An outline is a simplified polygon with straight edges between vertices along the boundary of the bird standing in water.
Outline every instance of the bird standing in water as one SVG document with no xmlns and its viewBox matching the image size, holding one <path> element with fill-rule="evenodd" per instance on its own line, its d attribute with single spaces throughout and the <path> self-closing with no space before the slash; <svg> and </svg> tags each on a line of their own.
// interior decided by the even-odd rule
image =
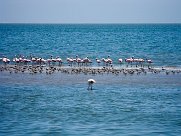
<svg viewBox="0 0 181 136">
<path fill-rule="evenodd" d="M 88 90 L 92 90 L 93 83 L 95 83 L 97 82 L 93 79 L 89 79 L 88 82 Z"/>
</svg>

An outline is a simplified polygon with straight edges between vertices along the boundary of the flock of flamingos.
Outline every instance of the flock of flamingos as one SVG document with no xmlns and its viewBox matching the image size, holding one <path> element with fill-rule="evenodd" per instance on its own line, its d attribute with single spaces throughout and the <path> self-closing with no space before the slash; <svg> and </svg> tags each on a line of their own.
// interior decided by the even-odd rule
<svg viewBox="0 0 181 136">
<path fill-rule="evenodd" d="M 128 74 L 133 75 L 131 74 L 137 73 L 138 75 L 141 73 L 145 74 L 148 73 L 157 73 L 164 72 L 168 75 L 170 73 L 181 73 L 181 69 L 159 68 L 153 68 L 152 63 L 154 62 L 151 60 L 145 59 L 132 57 L 124 59 L 124 60 L 120 58 L 116 62 L 114 59 L 114 63 L 110 56 L 106 58 L 98 59 L 97 58 L 93 61 L 87 57 L 83 58 L 83 59 L 77 56 L 73 58 L 74 57 L 68 58 L 64 61 L 59 57 L 53 58 L 53 56 L 50 56 L 50 58 L 46 59 L 31 56 L 27 57 L 20 55 L 16 56 L 12 59 L 10 59 L 5 56 L 1 58 L 0 59 L 0 65 L 1 63 L 0 71 L 8 71 L 11 73 L 25 72 L 29 72 L 31 74 L 42 73 L 51 74 L 55 72 L 60 72 L 70 74 L 77 74 L 81 73 L 88 74 L 94 74 L 92 75 L 98 74 L 111 73 L 117 75 L 121 74 L 121 73 L 125 75 Z M 134 65 L 136 67 L 135 68 L 115 67 L 113 67 L 113 64 L 124 64 L 122 63 L 126 63 L 127 67 L 130 65 L 130 66 Z M 93 63 L 97 62 L 93 66 L 97 65 L 98 67 L 90 67 Z M 144 66 L 148 66 L 148 68 L 144 68 Z M 68 65 L 68 67 L 65 66 Z"/>
<path fill-rule="evenodd" d="M 29 58 L 27 57 L 25 58 L 24 56 L 20 55 L 19 56 L 19 57 L 16 56 L 11 60 L 5 56 L 2 58 L 0 58 L 0 62 L 6 65 L 12 62 L 17 65 L 19 64 L 26 65 L 30 64 L 35 65 L 45 65 L 45 64 L 49 66 L 54 65 L 56 65 L 57 62 L 60 67 L 64 63 L 62 59 L 59 57 L 53 58 L 53 56 L 49 56 L 51 57 L 47 59 L 40 58 L 38 57 L 34 57 L 30 56 Z M 121 64 L 125 62 L 125 64 L 126 62 L 128 67 L 129 63 L 132 67 L 132 64 L 136 64 L 136 68 L 139 64 L 142 68 L 146 62 L 147 63 L 149 67 L 153 62 L 152 60 L 148 59 L 145 60 L 141 58 L 136 58 L 132 57 L 130 58 L 126 58 L 125 60 L 121 59 L 121 58 L 116 61 L 120 64 Z M 87 57 L 82 59 L 77 56 L 75 58 L 71 57 L 72 58 L 67 58 L 66 61 L 69 66 L 77 65 L 78 66 L 89 66 L 93 61 Z M 101 63 L 104 66 L 112 66 L 113 62 L 109 55 L 107 58 L 97 59 L 96 57 L 96 62 L 99 67 Z"/>
</svg>

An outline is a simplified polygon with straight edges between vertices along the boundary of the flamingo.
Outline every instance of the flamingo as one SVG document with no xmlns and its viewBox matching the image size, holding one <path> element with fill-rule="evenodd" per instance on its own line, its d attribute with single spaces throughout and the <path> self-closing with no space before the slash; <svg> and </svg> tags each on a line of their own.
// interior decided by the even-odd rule
<svg viewBox="0 0 181 136">
<path fill-rule="evenodd" d="M 97 82 L 93 79 L 89 79 L 88 82 L 88 90 L 91 89 L 92 91 L 92 87 L 93 83 L 95 83 Z"/>
<path fill-rule="evenodd" d="M 35 60 L 36 64 L 40 64 L 41 66 L 41 58 L 36 58 L 35 57 L 36 61 Z"/>
<path fill-rule="evenodd" d="M 46 62 L 46 60 L 42 58 L 41 59 L 41 63 L 42 61 L 44 65 Z"/>
<path fill-rule="evenodd" d="M 24 64 L 27 64 L 31 62 L 31 60 L 27 59 L 23 59 Z"/>
<path fill-rule="evenodd" d="M 50 62 L 48 62 L 50 66 L 50 64 L 52 61 L 52 65 L 56 63 L 56 59 L 54 58 L 53 57 L 51 54 L 50 59 L 46 59 Z"/>
<path fill-rule="evenodd" d="M 52 65 L 55 65 L 57 61 L 57 59 L 55 58 L 51 58 Z"/>
<path fill-rule="evenodd" d="M 135 59 L 134 57 L 133 62 L 138 62 L 140 60 L 136 58 Z"/>
<path fill-rule="evenodd" d="M 103 58 L 100 60 L 105 64 L 103 65 L 107 64 L 106 65 L 112 64 L 112 58 L 111 60 L 109 55 L 107 59 Z"/>
<path fill-rule="evenodd" d="M 145 60 L 141 58 L 139 59 L 138 60 L 138 61 L 141 65 L 142 68 L 144 61 Z"/>
<path fill-rule="evenodd" d="M 77 60 L 76 58 L 72 58 L 74 66 L 76 64 Z"/>
<path fill-rule="evenodd" d="M 103 65 L 108 65 L 108 59 L 102 58 L 101 61 L 105 64 Z"/>
<path fill-rule="evenodd" d="M 144 62 L 144 59 L 140 58 L 137 60 L 140 62 Z"/>
<path fill-rule="evenodd" d="M 10 61 L 11 60 L 6 57 L 5 57 L 3 58 L 2 59 L 2 60 L 5 65 L 9 63 Z"/>
<path fill-rule="evenodd" d="M 150 67 L 153 62 L 151 59 L 146 59 L 146 61 L 148 64 L 148 69 Z"/>
<path fill-rule="evenodd" d="M 56 57 L 54 60 L 54 58 L 50 59 L 53 61 L 51 62 L 56 62 L 57 61 Z"/>
<path fill-rule="evenodd" d="M 71 65 L 69 66 L 72 66 L 73 60 L 72 58 L 67 58 L 67 62 Z"/>
<path fill-rule="evenodd" d="M 23 64 L 21 63 L 23 63 L 23 59 L 25 58 L 21 57 L 21 54 L 19 58 L 19 63 Z"/>
<path fill-rule="evenodd" d="M 82 59 L 81 59 L 77 57 L 76 61 L 78 65 L 79 67 L 81 62 L 82 64 Z"/>
<path fill-rule="evenodd" d="M 112 60 L 108 54 L 107 62 L 108 64 L 112 64 L 113 61 Z"/>
<path fill-rule="evenodd" d="M 40 65 L 41 67 L 42 63 L 45 64 L 46 60 L 42 58 L 37 58 L 36 61 L 36 63 Z"/>
<path fill-rule="evenodd" d="M 102 61 L 96 58 L 96 61 L 98 65 L 99 66 L 101 62 Z"/>
<path fill-rule="evenodd" d="M 112 64 L 112 59 L 108 58 L 107 61 L 108 64 Z"/>
<path fill-rule="evenodd" d="M 57 57 L 56 60 L 59 64 L 59 66 L 61 66 L 63 62 L 61 58 L 59 57 Z"/>
<path fill-rule="evenodd" d="M 130 62 L 132 66 L 133 58 L 128 58 L 124 60 L 126 61 L 124 62 L 126 62 L 129 64 Z M 127 66 L 128 66 L 129 65 L 127 65 Z"/>
<path fill-rule="evenodd" d="M 153 63 L 153 61 L 149 59 L 148 61 L 147 59 L 147 63 Z"/>
<path fill-rule="evenodd" d="M 118 62 L 121 64 L 123 61 L 121 58 L 117 60 L 119 61 Z"/>
<path fill-rule="evenodd" d="M 134 63 L 135 61 L 136 64 L 136 68 L 138 65 L 139 59 L 132 57 Z"/>
<path fill-rule="evenodd" d="M 15 62 L 15 64 L 19 63 L 20 62 L 18 58 L 17 59 L 16 54 L 14 59 L 13 57 L 13 62 Z"/>
<path fill-rule="evenodd" d="M 47 62 L 50 67 L 50 65 L 51 63 L 53 59 L 53 58 L 52 54 L 49 59 L 45 60 L 45 62 Z"/>
<path fill-rule="evenodd" d="M 87 64 L 86 65 L 87 67 L 88 63 L 92 63 L 92 61 L 87 57 L 83 59 L 83 63 Z"/>
<path fill-rule="evenodd" d="M 145 60 L 141 58 L 137 59 L 139 58 L 135 58 L 131 57 L 133 58 L 133 62 L 136 62 L 136 68 L 138 65 L 138 63 L 141 64 L 142 67 L 142 64 L 144 61 Z"/>
<path fill-rule="evenodd" d="M 49 67 L 52 61 L 52 59 L 48 59 L 47 58 L 46 62 L 47 60 Z"/>
<path fill-rule="evenodd" d="M 31 59 L 32 63 L 32 65 L 36 63 L 36 58 L 32 57 Z"/>
</svg>

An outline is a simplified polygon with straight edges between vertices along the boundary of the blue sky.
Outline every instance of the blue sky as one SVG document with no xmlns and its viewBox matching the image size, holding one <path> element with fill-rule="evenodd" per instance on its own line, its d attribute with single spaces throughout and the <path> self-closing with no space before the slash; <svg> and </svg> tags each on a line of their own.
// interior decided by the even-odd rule
<svg viewBox="0 0 181 136">
<path fill-rule="evenodd" d="M 0 0 L 0 23 L 181 23 L 181 0 Z"/>
</svg>

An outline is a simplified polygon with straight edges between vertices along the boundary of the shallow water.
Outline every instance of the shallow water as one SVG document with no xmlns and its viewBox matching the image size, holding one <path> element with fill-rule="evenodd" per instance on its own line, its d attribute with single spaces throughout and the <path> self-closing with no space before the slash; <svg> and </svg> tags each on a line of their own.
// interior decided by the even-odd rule
<svg viewBox="0 0 181 136">
<path fill-rule="evenodd" d="M 181 131 L 181 82 L 181 77 L 179 74 L 175 75 L 156 74 L 119 76 L 111 75 L 98 75 L 96 76 L 80 74 L 76 75 L 61 74 L 61 73 L 49 75 L 43 74 L 29 75 L 31 74 L 11 74 L 3 72 L 0 77 L 1 84 L 0 87 L 0 113 L 1 117 L 0 121 L 1 135 L 30 135 L 34 134 L 41 135 L 117 135 L 179 135 Z M 87 79 L 93 78 L 98 82 L 93 86 L 93 90 L 87 90 Z"/>
</svg>

